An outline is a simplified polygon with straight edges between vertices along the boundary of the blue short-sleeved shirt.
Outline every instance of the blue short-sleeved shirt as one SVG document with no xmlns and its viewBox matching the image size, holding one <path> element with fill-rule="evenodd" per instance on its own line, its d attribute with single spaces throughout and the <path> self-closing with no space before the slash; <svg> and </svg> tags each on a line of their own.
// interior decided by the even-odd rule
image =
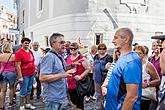
<svg viewBox="0 0 165 110">
<path fill-rule="evenodd" d="M 124 99 L 126 95 L 126 84 L 135 84 L 139 85 L 138 92 L 138 98 L 136 102 L 134 103 L 133 110 L 140 110 L 140 104 L 142 92 L 142 64 L 141 60 L 138 55 L 134 52 L 130 52 L 130 53 L 123 55 L 121 55 L 119 59 L 115 65 L 112 71 L 112 74 L 109 80 L 107 91 L 106 102 L 106 110 L 121 110 L 123 105 Z"/>
<path fill-rule="evenodd" d="M 43 96 L 44 102 L 48 102 L 53 101 L 53 102 L 62 103 L 66 102 L 67 96 L 66 92 L 67 90 L 67 83 L 66 78 L 62 78 L 62 79 L 57 80 L 50 83 L 44 82 L 43 85 Z M 48 52 L 43 58 L 41 61 L 40 66 L 40 71 L 42 75 L 55 74 L 63 74 L 65 71 L 62 64 L 61 60 L 53 53 L 52 52 Z M 65 61 L 63 57 L 64 56 L 59 55 L 59 57 L 61 57 L 63 61 L 64 66 L 66 67 Z"/>
</svg>

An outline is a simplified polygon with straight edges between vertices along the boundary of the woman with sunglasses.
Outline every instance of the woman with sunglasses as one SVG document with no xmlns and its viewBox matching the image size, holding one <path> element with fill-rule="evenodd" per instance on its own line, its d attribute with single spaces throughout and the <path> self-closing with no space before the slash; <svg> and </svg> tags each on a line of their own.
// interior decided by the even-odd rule
<svg viewBox="0 0 165 110">
<path fill-rule="evenodd" d="M 158 75 L 157 71 L 152 63 L 148 61 L 148 50 L 146 46 L 139 46 L 139 45 L 135 47 L 134 50 L 139 56 L 141 58 L 143 66 L 142 69 L 142 91 L 143 89 L 142 94 L 142 98 L 140 106 L 140 110 L 149 110 L 150 105 L 152 100 L 155 100 L 153 99 L 152 99 L 146 96 L 145 95 L 144 91 L 146 90 L 143 90 L 149 87 L 155 87 L 160 84 L 160 79 Z M 154 97 L 156 101 L 156 90 L 155 93 L 152 94 L 155 94 L 155 97 Z"/>
<path fill-rule="evenodd" d="M 113 58 L 107 53 L 107 48 L 105 44 L 103 43 L 102 43 L 98 45 L 98 55 L 97 53 L 94 57 L 94 82 L 95 88 L 96 104 L 96 110 L 100 110 L 100 109 L 102 110 L 103 109 L 104 97 L 103 98 L 101 87 L 103 83 L 105 78 L 106 78 L 106 75 L 108 71 L 106 68 L 106 64 L 108 63 L 112 63 L 113 62 Z"/>
<path fill-rule="evenodd" d="M 77 94 L 76 85 L 76 81 L 83 80 L 84 80 L 85 76 L 90 72 L 90 65 L 87 61 L 82 55 L 78 53 L 79 51 L 79 47 L 77 43 L 73 43 L 70 45 L 70 49 L 71 55 L 67 58 L 66 63 L 68 65 L 74 65 L 71 67 L 75 68 L 75 73 L 70 76 L 67 77 L 68 85 L 68 90 L 71 102 L 74 104 L 72 109 L 75 110 L 84 110 L 84 96 L 79 95 Z"/>
</svg>

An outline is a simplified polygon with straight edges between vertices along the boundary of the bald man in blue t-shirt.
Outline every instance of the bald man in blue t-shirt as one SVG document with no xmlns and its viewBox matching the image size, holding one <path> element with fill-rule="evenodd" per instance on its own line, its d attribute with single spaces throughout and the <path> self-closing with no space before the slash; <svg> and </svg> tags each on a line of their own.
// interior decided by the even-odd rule
<svg viewBox="0 0 165 110">
<path fill-rule="evenodd" d="M 115 47 L 116 48 L 120 50 L 121 54 L 121 55 L 114 67 L 112 71 L 112 74 L 108 84 L 107 90 L 106 103 L 106 110 L 140 110 L 140 104 L 142 92 L 142 63 L 138 55 L 134 52 L 132 52 L 132 47 L 133 35 L 132 31 L 128 28 L 121 28 L 116 31 L 116 32 L 112 42 L 114 43 Z"/>
</svg>

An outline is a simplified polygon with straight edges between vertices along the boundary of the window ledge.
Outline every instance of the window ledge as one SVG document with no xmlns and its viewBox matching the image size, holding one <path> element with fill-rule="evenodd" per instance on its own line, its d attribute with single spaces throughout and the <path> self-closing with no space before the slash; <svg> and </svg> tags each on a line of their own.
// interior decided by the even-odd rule
<svg viewBox="0 0 165 110">
<path fill-rule="evenodd" d="M 39 10 L 41 11 L 38 11 L 36 15 L 37 15 L 37 18 L 40 18 L 43 12 L 43 10 Z"/>
</svg>

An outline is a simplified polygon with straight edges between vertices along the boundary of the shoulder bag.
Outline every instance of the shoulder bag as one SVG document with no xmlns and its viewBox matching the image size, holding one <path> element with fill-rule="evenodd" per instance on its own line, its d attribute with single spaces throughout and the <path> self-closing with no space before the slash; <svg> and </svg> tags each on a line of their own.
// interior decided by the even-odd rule
<svg viewBox="0 0 165 110">
<path fill-rule="evenodd" d="M 76 86 L 77 94 L 80 96 L 85 96 L 91 92 L 92 88 L 92 82 L 91 78 L 87 75 L 85 79 L 86 80 L 82 80 L 76 81 Z M 78 58 L 79 61 L 80 57 L 80 55 Z M 77 67 L 78 67 L 78 66 L 77 65 Z"/>
<path fill-rule="evenodd" d="M 156 94 L 156 87 L 148 87 L 143 89 L 142 90 L 142 97 L 152 100 L 157 101 Z"/>
</svg>

